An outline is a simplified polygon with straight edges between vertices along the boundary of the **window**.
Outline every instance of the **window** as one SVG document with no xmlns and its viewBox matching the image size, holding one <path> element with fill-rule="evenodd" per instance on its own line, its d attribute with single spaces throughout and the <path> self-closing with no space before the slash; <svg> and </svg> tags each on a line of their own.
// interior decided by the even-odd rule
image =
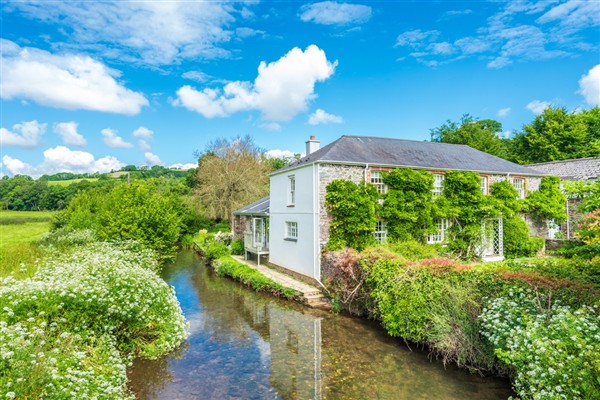
<svg viewBox="0 0 600 400">
<path fill-rule="evenodd" d="M 434 184 L 432 192 L 433 192 L 434 197 L 442 196 L 443 188 L 444 175 L 440 174 L 434 174 Z"/>
<path fill-rule="evenodd" d="M 376 224 L 375 230 L 373 233 L 373 235 L 376 241 L 380 243 L 385 243 L 385 242 L 387 238 L 387 231 L 386 224 L 383 220 L 378 220 Z"/>
<path fill-rule="evenodd" d="M 524 197 L 525 199 L 525 179 L 523 178 L 513 178 L 513 185 L 519 194 L 519 197 L 523 199 Z"/>
<path fill-rule="evenodd" d="M 286 222 L 286 231 L 285 240 L 297 241 L 298 237 L 298 223 L 296 222 Z"/>
<path fill-rule="evenodd" d="M 295 204 L 295 177 L 293 174 L 292 176 L 288 176 L 288 206 L 294 206 Z"/>
<path fill-rule="evenodd" d="M 385 185 L 382 179 L 381 175 L 381 171 L 371 171 L 370 175 L 371 179 L 371 184 L 375 185 L 376 188 L 378 192 L 382 194 L 387 192 L 387 185 Z"/>
<path fill-rule="evenodd" d="M 484 194 L 488 194 L 488 177 L 486 176 L 481 176 L 480 178 L 480 182 L 481 192 Z"/>
<path fill-rule="evenodd" d="M 448 227 L 448 220 L 446 219 L 443 219 L 436 221 L 437 232 L 433 234 L 429 234 L 427 237 L 427 243 L 431 244 L 444 242 L 445 238 L 445 234 Z"/>
</svg>

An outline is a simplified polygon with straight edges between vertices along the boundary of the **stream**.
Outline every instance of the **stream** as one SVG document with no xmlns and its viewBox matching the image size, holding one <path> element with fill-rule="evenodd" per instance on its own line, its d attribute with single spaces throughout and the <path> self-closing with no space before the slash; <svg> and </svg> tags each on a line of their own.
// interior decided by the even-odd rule
<svg viewBox="0 0 600 400">
<path fill-rule="evenodd" d="M 436 399 L 442 400 L 459 399 L 507 399 L 512 393 L 509 380 L 481 377 L 450 365 L 444 367 L 441 361 L 429 358 L 426 351 L 408 347 L 401 339 L 389 337 L 376 322 L 310 309 L 298 304 L 255 293 L 227 279 L 215 276 L 192 251 L 181 251 L 173 264 L 163 268 L 163 278 L 175 288 L 184 313 L 190 324 L 188 340 L 175 352 L 156 360 L 135 360 L 128 372 L 130 381 L 129 386 L 138 399 L 285 399 L 391 399 L 395 400 Z"/>
</svg>

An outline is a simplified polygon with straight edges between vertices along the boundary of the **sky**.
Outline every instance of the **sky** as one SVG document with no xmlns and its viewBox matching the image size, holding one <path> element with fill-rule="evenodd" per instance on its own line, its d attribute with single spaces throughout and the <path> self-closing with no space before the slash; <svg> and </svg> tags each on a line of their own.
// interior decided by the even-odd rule
<svg viewBox="0 0 600 400">
<path fill-rule="evenodd" d="M 305 152 L 305 143 L 313 134 L 324 146 L 344 134 L 430 140 L 430 130 L 467 113 L 478 119 L 495 119 L 503 124 L 503 136 L 511 137 L 551 104 L 575 111 L 600 106 L 600 1 L 551 0 L 531 1 L 404 1 L 316 2 L 289 1 L 5 1 L 1 3 L 0 48 L 1 52 L 0 97 L 1 175 L 27 174 L 35 177 L 60 172 L 108 172 L 129 164 L 186 168 L 194 166 L 200 153 L 215 139 L 249 135 L 273 157 Z"/>
</svg>

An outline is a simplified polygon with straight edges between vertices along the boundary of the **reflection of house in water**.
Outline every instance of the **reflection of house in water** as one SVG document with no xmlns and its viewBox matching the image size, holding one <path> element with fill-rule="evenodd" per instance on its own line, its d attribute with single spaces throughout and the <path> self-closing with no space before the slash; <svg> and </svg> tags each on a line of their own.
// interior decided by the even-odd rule
<svg viewBox="0 0 600 400">
<path fill-rule="evenodd" d="M 284 399 L 321 399 L 321 319 L 311 315 L 305 315 L 299 312 L 292 313 L 288 310 L 284 310 L 276 306 L 268 307 L 270 323 L 271 349 L 271 384 Z"/>
</svg>

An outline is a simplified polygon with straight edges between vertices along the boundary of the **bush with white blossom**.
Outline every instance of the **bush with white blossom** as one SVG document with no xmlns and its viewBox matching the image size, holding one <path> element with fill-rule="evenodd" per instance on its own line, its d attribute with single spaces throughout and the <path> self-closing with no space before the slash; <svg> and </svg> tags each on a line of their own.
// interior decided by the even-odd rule
<svg viewBox="0 0 600 400">
<path fill-rule="evenodd" d="M 53 252 L 41 262 L 33 278 L 18 280 L 11 277 L 0 279 L 0 398 L 126 398 L 130 396 L 127 390 L 125 369 L 130 357 L 137 356 L 155 358 L 172 350 L 186 338 L 185 321 L 173 289 L 157 275 L 158 265 L 152 251 L 142 249 L 136 242 L 126 242 L 121 244 L 96 242 L 73 248 L 66 253 Z"/>
<path fill-rule="evenodd" d="M 499 297 L 491 301 L 480 317 L 482 333 L 495 347 L 495 352 L 499 359 L 514 368 L 514 388 L 521 399 L 584 399 L 589 400 L 600 399 L 600 311 L 597 306 L 593 307 L 585 306 L 571 307 L 552 300 L 548 294 L 542 294 L 529 289 L 516 288 L 509 291 L 507 296 Z"/>
</svg>

